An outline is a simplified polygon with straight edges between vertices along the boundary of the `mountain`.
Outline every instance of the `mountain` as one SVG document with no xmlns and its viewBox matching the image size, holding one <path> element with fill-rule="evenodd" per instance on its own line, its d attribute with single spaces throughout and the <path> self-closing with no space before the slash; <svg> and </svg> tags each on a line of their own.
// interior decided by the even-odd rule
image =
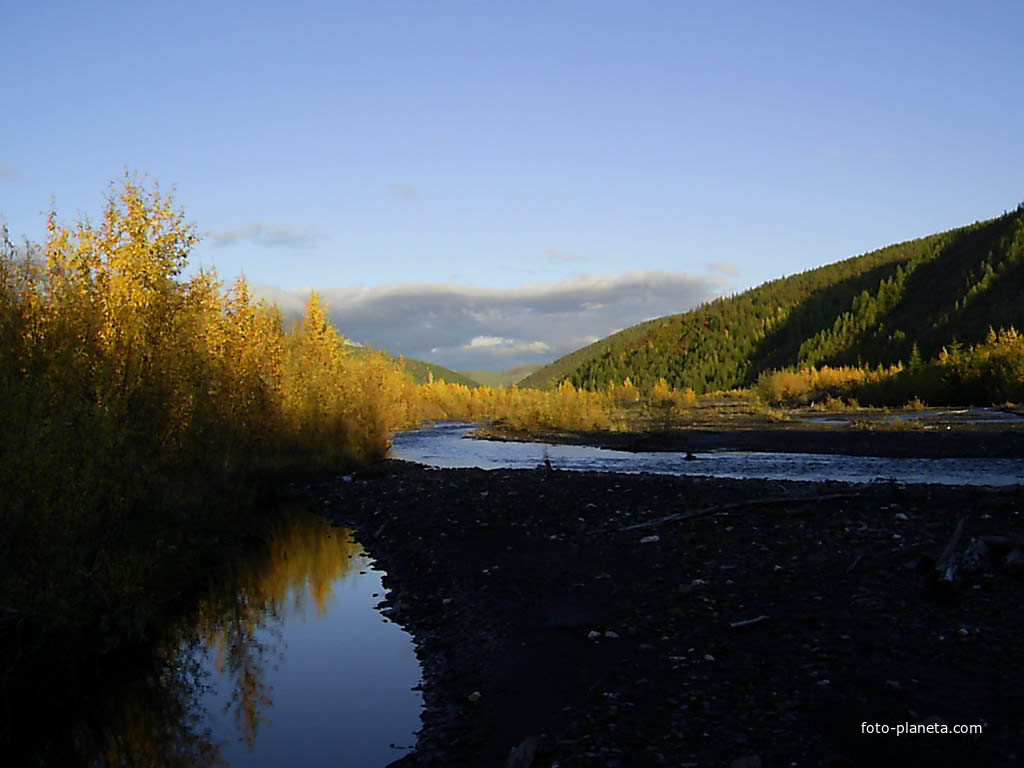
<svg viewBox="0 0 1024 768">
<path fill-rule="evenodd" d="M 502 371 L 480 370 L 461 371 L 460 373 L 484 385 L 492 388 L 513 386 L 523 379 L 541 368 L 541 365 L 525 365 Z"/>
<path fill-rule="evenodd" d="M 358 346 L 349 347 L 355 355 L 372 352 L 378 352 L 388 358 L 402 365 L 407 372 L 411 374 L 417 383 L 426 383 L 432 374 L 434 381 L 443 379 L 446 383 L 456 383 L 472 388 L 476 388 L 480 386 L 479 382 L 451 369 L 421 360 L 403 357 L 398 357 L 366 347 Z"/>
<path fill-rule="evenodd" d="M 563 357 L 520 381 L 520 387 L 549 388 L 568 378 L 574 385 L 592 389 L 629 378 L 636 386 L 649 387 L 662 377 L 676 388 L 692 387 L 697 393 L 751 385 L 763 371 L 793 366 L 882 365 L 909 361 L 913 355 L 927 360 L 954 343 L 971 344 L 983 341 L 989 328 L 1024 327 L 1024 202 L 1014 211 L 990 220 L 895 245 L 792 276 L 780 278 L 734 296 L 720 298 L 686 313 L 663 317 L 631 327 Z"/>
</svg>

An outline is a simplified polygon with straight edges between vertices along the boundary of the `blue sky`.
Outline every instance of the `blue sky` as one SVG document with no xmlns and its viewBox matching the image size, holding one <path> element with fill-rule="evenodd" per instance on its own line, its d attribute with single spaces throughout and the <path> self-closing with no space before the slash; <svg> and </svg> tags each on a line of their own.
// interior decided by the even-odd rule
<svg viewBox="0 0 1024 768">
<path fill-rule="evenodd" d="M 98 214 L 108 185 L 126 170 L 147 174 L 175 195 L 205 237 L 191 260 L 229 280 L 241 272 L 283 302 L 298 301 L 310 285 L 332 296 L 335 321 L 358 340 L 462 367 L 497 367 L 551 359 L 578 344 L 651 316 L 685 310 L 702 300 L 900 241 L 1000 214 L 1024 199 L 1023 5 L 1019 1 L 842 3 L 532 2 L 53 2 L 38 0 L 4 10 L 2 90 L 6 98 L 0 139 L 0 211 L 13 235 L 41 239 L 51 198 L 64 219 Z M 380 317 L 384 306 L 394 309 L 389 322 L 356 324 L 355 316 Z M 432 345 L 427 337 L 441 323 L 447 338 Z"/>
</svg>

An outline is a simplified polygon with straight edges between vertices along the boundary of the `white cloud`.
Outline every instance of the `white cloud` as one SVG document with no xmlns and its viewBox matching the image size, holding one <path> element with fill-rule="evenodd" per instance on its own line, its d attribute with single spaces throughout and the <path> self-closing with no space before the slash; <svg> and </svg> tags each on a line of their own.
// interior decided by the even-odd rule
<svg viewBox="0 0 1024 768">
<path fill-rule="evenodd" d="M 625 327 L 650 318 L 685 311 L 720 294 L 725 284 L 712 277 L 660 272 L 633 272 L 615 275 L 581 275 L 555 283 L 499 290 L 442 284 L 394 284 L 370 288 L 318 289 L 334 323 L 346 337 L 397 354 L 429 360 L 456 369 L 510 368 L 517 365 L 545 363 Z M 254 284 L 253 293 L 276 303 L 287 314 L 301 314 L 310 289 L 284 290 Z"/>
<path fill-rule="evenodd" d="M 510 344 L 514 340 L 491 336 L 477 336 L 472 339 L 469 344 L 463 346 L 463 349 L 470 349 L 486 347 L 494 347 L 506 344 Z"/>
<path fill-rule="evenodd" d="M 469 343 L 461 346 L 462 351 L 485 351 L 490 354 L 497 356 L 519 355 L 526 354 L 543 354 L 550 351 L 550 346 L 542 341 L 523 341 L 515 339 L 492 336 L 476 336 Z M 437 352 L 442 351 L 435 348 L 431 352 Z"/>
</svg>

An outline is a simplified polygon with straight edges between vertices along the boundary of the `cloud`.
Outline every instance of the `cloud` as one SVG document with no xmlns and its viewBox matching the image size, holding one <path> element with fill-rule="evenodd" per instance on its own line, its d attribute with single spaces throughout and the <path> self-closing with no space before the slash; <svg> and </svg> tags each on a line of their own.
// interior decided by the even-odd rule
<svg viewBox="0 0 1024 768">
<path fill-rule="evenodd" d="M 418 190 L 412 185 L 401 183 L 394 183 L 389 186 L 390 193 L 396 198 L 402 200 L 410 201 L 418 199 L 419 195 Z"/>
<path fill-rule="evenodd" d="M 586 260 L 586 257 L 581 255 L 568 253 L 553 247 L 549 246 L 544 248 L 544 253 L 549 259 L 566 262 L 577 262 Z"/>
<path fill-rule="evenodd" d="M 541 341 L 524 341 L 515 339 L 492 336 L 476 336 L 469 343 L 462 346 L 463 351 L 477 351 L 486 350 L 490 355 L 499 356 L 521 355 L 525 353 L 534 354 L 546 354 L 550 349 L 549 345 Z"/>
<path fill-rule="evenodd" d="M 12 182 L 21 180 L 22 176 L 20 169 L 0 163 L 0 181 Z"/>
<path fill-rule="evenodd" d="M 336 327 L 347 337 L 394 354 L 423 359 L 457 369 L 503 369 L 526 364 L 543 364 L 636 322 L 685 311 L 720 294 L 725 284 L 712 277 L 660 272 L 635 272 L 604 276 L 582 275 L 551 284 L 529 285 L 507 290 L 483 289 L 451 284 L 395 284 L 370 288 L 318 289 Z M 300 315 L 311 289 L 286 290 L 253 284 L 253 294 L 276 303 L 285 314 Z"/>
<path fill-rule="evenodd" d="M 282 227 L 275 227 L 262 223 L 256 222 L 239 231 L 213 232 L 204 233 L 205 237 L 211 239 L 216 247 L 226 247 L 245 243 L 272 248 L 303 248 L 310 247 L 313 243 L 315 238 L 309 233 L 296 232 Z"/>
<path fill-rule="evenodd" d="M 707 269 L 711 271 L 720 273 L 734 278 L 740 274 L 739 268 L 731 264 L 717 262 L 719 263 L 710 263 L 706 264 Z"/>
</svg>

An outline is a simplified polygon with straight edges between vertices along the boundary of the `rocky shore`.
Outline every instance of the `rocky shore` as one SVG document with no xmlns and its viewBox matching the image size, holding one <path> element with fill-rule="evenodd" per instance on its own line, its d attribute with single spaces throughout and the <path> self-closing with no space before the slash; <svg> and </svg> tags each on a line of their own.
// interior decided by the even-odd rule
<svg viewBox="0 0 1024 768">
<path fill-rule="evenodd" d="M 387 614 L 413 634 L 424 671 L 425 712 L 416 750 L 397 762 L 404 766 L 806 766 L 1020 764 L 1024 754 L 1020 712 L 1024 711 L 1024 586 L 1019 559 L 1024 556 L 1024 490 L 881 484 L 859 486 L 531 470 L 437 470 L 387 461 L 345 481 L 318 487 L 324 513 L 356 529 L 360 541 L 387 573 Z M 936 733 L 974 725 L 980 734 Z M 896 734 L 897 726 L 928 733 Z"/>
</svg>

